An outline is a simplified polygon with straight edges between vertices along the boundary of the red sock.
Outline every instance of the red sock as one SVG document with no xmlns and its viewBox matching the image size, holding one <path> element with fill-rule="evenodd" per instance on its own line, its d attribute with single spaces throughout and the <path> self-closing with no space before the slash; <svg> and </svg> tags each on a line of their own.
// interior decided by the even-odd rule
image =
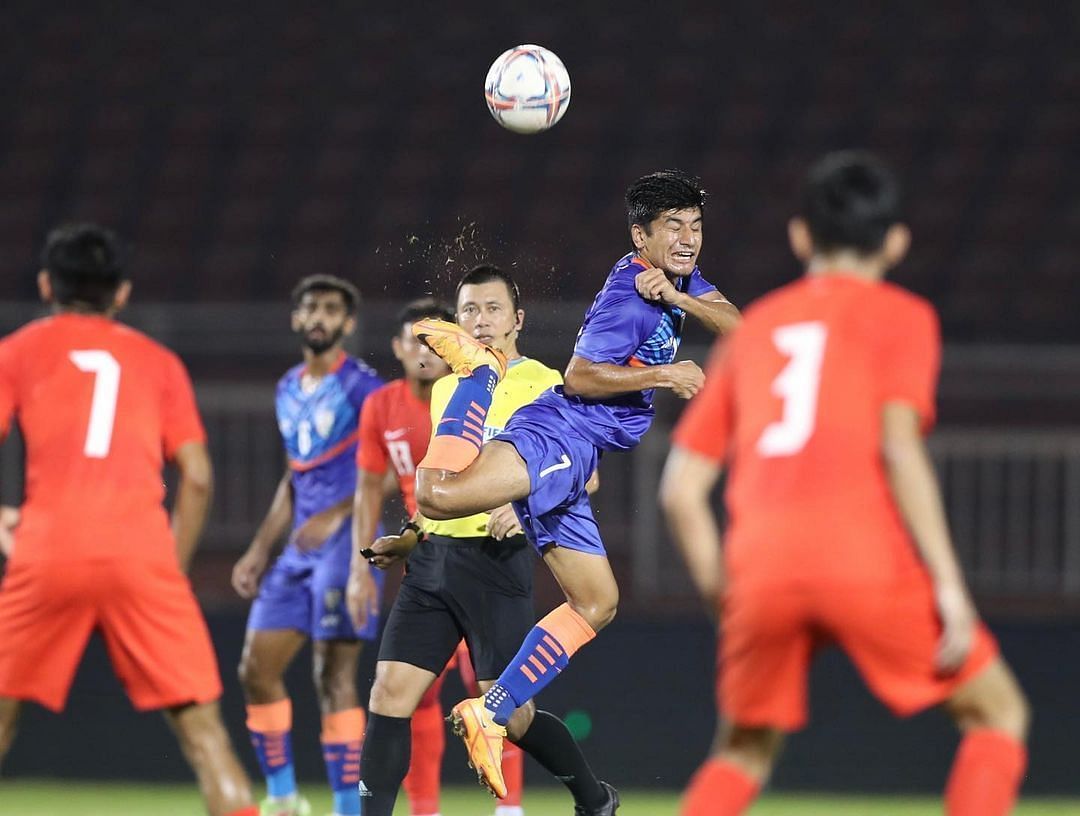
<svg viewBox="0 0 1080 816">
<path fill-rule="evenodd" d="M 504 741 L 502 761 L 502 769 L 508 795 L 498 800 L 498 806 L 521 807 L 522 801 L 524 778 L 524 754 L 522 750 L 508 741 Z"/>
<path fill-rule="evenodd" d="M 1016 801 L 1027 762 L 1027 752 L 1023 744 L 1005 733 L 988 729 L 978 729 L 967 732 L 958 749 L 945 791 L 946 812 L 948 816 L 1003 816 L 1010 813 Z"/>
<path fill-rule="evenodd" d="M 259 816 L 259 806 L 252 805 L 230 813 L 226 816 Z"/>
<path fill-rule="evenodd" d="M 759 793 L 759 784 L 736 765 L 721 759 L 714 758 L 709 760 L 697 771 L 692 779 L 682 802 L 681 816 L 739 816 L 747 810 Z"/>
<path fill-rule="evenodd" d="M 445 725 L 439 700 L 436 695 L 432 701 L 425 700 L 426 705 L 422 705 L 414 712 L 411 723 L 412 745 L 410 768 L 403 783 L 409 802 L 411 816 L 428 816 L 439 812 L 441 763 L 445 745 Z"/>
</svg>

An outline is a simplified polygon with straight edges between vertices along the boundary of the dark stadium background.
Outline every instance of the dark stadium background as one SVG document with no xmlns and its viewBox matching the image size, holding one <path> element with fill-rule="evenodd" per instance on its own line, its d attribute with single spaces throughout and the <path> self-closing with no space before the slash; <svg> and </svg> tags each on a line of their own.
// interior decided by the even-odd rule
<svg viewBox="0 0 1080 816">
<path fill-rule="evenodd" d="M 478 259 L 500 263 L 519 275 L 527 312 L 524 351 L 561 368 L 587 302 L 627 243 L 621 195 L 630 179 L 657 168 L 678 167 L 700 174 L 710 192 L 702 269 L 740 306 L 799 273 L 783 237 L 803 168 L 824 150 L 861 145 L 881 152 L 906 180 L 915 245 L 894 279 L 931 299 L 941 313 L 947 346 L 936 448 L 959 546 L 981 603 L 1035 706 L 1028 792 L 1080 793 L 1075 755 L 1080 703 L 1080 199 L 1080 54 L 1077 4 L 991 2 L 483 3 L 358 2 L 229 4 L 134 2 L 45 3 L 8 0 L 0 14 L 0 324 L 5 332 L 34 316 L 36 252 L 48 227 L 66 219 L 89 219 L 111 225 L 131 242 L 136 304 L 127 319 L 180 351 L 195 376 L 219 471 L 219 504 L 192 577 L 209 614 L 227 686 L 226 711 L 247 761 L 235 674 L 245 610 L 228 589 L 228 572 L 269 500 L 281 463 L 270 406 L 273 382 L 298 354 L 287 328 L 288 291 L 301 275 L 328 271 L 357 281 L 366 298 L 354 350 L 388 377 L 395 375 L 388 343 L 396 307 L 423 292 L 449 295 L 455 278 Z M 621 616 L 540 700 L 555 712 L 582 711 L 592 720 L 587 745 L 599 771 L 644 786 L 679 787 L 706 751 L 712 728 L 712 637 L 651 504 L 667 428 L 680 406 L 662 400 L 658 426 L 638 454 L 606 459 L 597 510 L 624 591 Z M 849 664 L 832 654 L 815 672 L 813 729 L 793 739 L 773 786 L 791 789 L 937 791 L 956 741 L 937 713 L 895 724 L 861 688 Z M 32 710 L 4 770 L 7 775 L 186 779 L 188 774 L 161 722 L 132 714 L 95 643 L 63 719 Z M 570 112 L 550 133 L 526 138 L 500 130 L 484 110 L 481 82 L 494 56 L 518 42 L 537 42 L 559 53 L 574 80 Z M 292 680 L 300 773 L 318 780 L 317 721 L 305 665 L 297 665 Z M 17 450 L 5 449 L 0 492 L 18 498 Z M 546 609 L 556 597 L 547 573 L 538 572 L 538 605 Z M 702 360 L 706 338 L 691 331 L 686 352 Z M 447 761 L 449 778 L 465 780 L 463 763 Z"/>
</svg>

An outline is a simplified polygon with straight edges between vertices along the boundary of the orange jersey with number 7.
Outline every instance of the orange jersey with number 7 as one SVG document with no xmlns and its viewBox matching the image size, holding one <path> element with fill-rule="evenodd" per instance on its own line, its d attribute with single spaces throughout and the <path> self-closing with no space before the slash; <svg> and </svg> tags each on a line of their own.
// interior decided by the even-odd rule
<svg viewBox="0 0 1080 816">
<path fill-rule="evenodd" d="M 847 276 L 807 277 L 770 294 L 746 311 L 744 322 L 730 340 L 718 346 L 707 371 L 705 388 L 690 406 L 675 432 L 675 443 L 707 457 L 732 462 L 726 494 L 729 517 L 724 555 L 732 585 L 791 584 L 883 584 L 914 576 L 921 568 L 916 550 L 895 506 L 881 458 L 881 406 L 893 400 L 913 405 L 928 429 L 933 422 L 935 390 L 940 360 L 939 324 L 928 302 L 889 283 L 873 284 Z"/>
<path fill-rule="evenodd" d="M 37 320 L 0 341 L 0 428 L 5 434 L 16 416 L 26 444 L 26 492 L 16 549 L 18 560 L 119 558 L 144 560 L 162 558 L 176 560 L 175 547 L 163 501 L 165 494 L 162 465 L 182 444 L 206 440 L 187 372 L 177 356 L 139 332 L 102 316 L 67 313 Z"/>
</svg>

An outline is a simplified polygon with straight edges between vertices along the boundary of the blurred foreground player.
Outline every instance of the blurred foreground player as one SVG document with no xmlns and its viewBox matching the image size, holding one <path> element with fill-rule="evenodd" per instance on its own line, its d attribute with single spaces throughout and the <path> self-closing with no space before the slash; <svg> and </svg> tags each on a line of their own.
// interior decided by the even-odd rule
<svg viewBox="0 0 1080 816">
<path fill-rule="evenodd" d="M 900 222 L 899 190 L 893 175 L 875 158 L 864 153 L 837 153 L 820 160 L 808 175 L 801 213 L 789 226 L 792 249 L 808 270 L 804 278 L 769 295 L 748 309 L 742 327 L 713 353 L 705 387 L 677 426 L 661 489 L 663 508 L 696 584 L 710 605 L 721 610 L 719 705 L 724 720 L 714 754 L 694 777 L 684 803 L 684 816 L 734 816 L 746 812 L 774 765 L 785 732 L 801 728 L 806 722 L 807 671 L 813 654 L 823 643 L 834 642 L 847 653 L 874 694 L 900 717 L 941 703 L 964 734 L 944 796 L 949 816 L 1000 816 L 1011 811 L 1026 764 L 1027 703 L 988 630 L 980 623 L 957 563 L 923 435 L 932 425 L 940 351 L 938 319 L 928 302 L 881 280 L 905 255 L 911 236 Z M 731 467 L 726 496 L 730 522 L 720 563 L 720 537 L 708 498 L 725 464 Z"/>
<path fill-rule="evenodd" d="M 33 700 L 54 711 L 62 711 L 78 664 L 92 631 L 101 632 L 115 671 L 137 710 L 162 709 L 197 777 L 210 816 L 255 816 L 250 787 L 222 724 L 217 703 L 222 689 L 208 632 L 184 571 L 196 547 L 210 503 L 212 474 L 202 426 L 187 373 L 179 359 L 164 347 L 112 319 L 127 303 L 131 289 L 114 235 L 93 225 L 79 224 L 54 229 L 44 248 L 37 287 L 54 314 L 31 323 L 0 342 L 0 423 L 5 433 L 16 416 L 26 444 L 26 495 L 14 543 L 9 537 L 4 548 L 13 550 L 0 591 L 0 759 L 11 745 L 22 700 Z M 163 507 L 162 465 L 165 459 L 175 462 L 180 474 L 171 520 Z"/>
<path fill-rule="evenodd" d="M 292 707 L 283 679 L 286 669 L 309 638 L 313 641 L 313 676 L 322 718 L 321 738 L 328 777 L 333 794 L 335 816 L 354 816 L 360 812 L 357 790 L 360 743 L 365 727 L 365 714 L 358 701 L 356 675 L 362 641 L 373 641 L 378 633 L 378 616 L 372 613 L 360 628 L 354 628 L 344 603 L 352 544 L 350 519 L 356 478 L 355 462 L 360 409 L 370 393 L 383 384 L 372 369 L 344 352 L 343 340 L 355 330 L 360 295 L 351 283 L 326 274 L 305 277 L 293 291 L 292 329 L 302 338 L 303 362 L 289 370 L 278 382 L 275 411 L 289 463 L 268 511 L 248 549 L 233 569 L 233 585 L 242 597 L 253 598 L 239 674 L 247 702 L 247 721 L 258 760 L 267 782 L 268 798 L 263 804 L 263 816 L 303 816 L 310 808 L 297 791 L 291 748 Z M 289 531 L 288 544 L 268 572 L 267 565 L 274 545 Z M 369 591 L 376 607 L 381 580 L 372 579 Z"/>
</svg>

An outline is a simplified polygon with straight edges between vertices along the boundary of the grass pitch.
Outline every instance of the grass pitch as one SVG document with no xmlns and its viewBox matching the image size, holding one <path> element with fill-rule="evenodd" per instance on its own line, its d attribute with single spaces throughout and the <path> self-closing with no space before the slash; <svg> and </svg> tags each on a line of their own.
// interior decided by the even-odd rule
<svg viewBox="0 0 1080 816">
<path fill-rule="evenodd" d="M 75 783 L 64 781 L 22 781 L 0 780 L 0 813 L 25 816 L 202 816 L 204 812 L 194 786 Z M 754 816 L 941 816 L 941 802 L 935 798 L 904 798 L 775 794 L 764 797 L 750 812 Z M 626 790 L 620 792 L 622 799 L 619 816 L 672 816 L 677 813 L 678 796 L 673 793 Z M 444 790 L 442 816 L 491 816 L 494 801 L 478 788 L 452 788 Z M 527 816 L 568 816 L 572 809 L 568 796 L 562 790 L 551 788 L 527 788 L 524 804 Z M 1016 816 L 1062 816 L 1080 813 L 1080 800 L 1034 799 L 1023 802 L 1016 811 Z M 330 813 L 329 796 L 322 790 L 307 791 L 315 816 Z M 403 795 L 400 799 L 394 816 L 408 816 Z"/>
</svg>

